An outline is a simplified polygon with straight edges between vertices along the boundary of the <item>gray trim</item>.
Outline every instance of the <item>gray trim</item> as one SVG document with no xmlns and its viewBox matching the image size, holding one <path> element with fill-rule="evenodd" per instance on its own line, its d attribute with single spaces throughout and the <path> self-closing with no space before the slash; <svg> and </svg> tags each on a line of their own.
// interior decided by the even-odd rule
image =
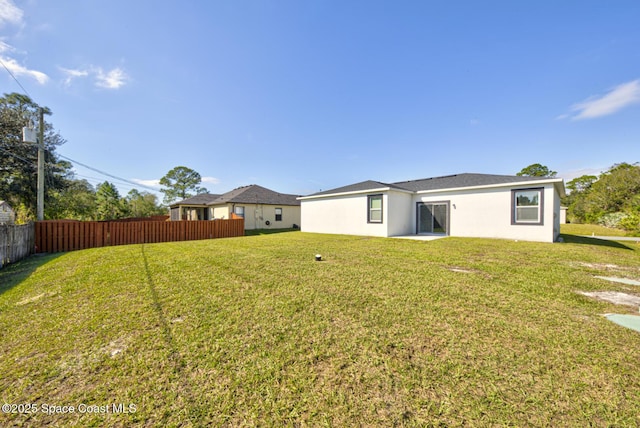
<svg viewBox="0 0 640 428">
<path fill-rule="evenodd" d="M 375 194 L 367 195 L 367 223 L 374 224 L 383 224 L 384 222 L 384 198 L 382 193 L 378 194 Z M 371 207 L 371 199 L 376 197 L 380 197 L 381 207 L 380 209 L 381 213 L 381 217 L 380 221 L 371 221 L 370 211 Z"/>
<path fill-rule="evenodd" d="M 539 226 L 544 225 L 544 187 L 539 188 L 531 188 L 511 189 L 511 225 L 524 226 Z M 516 198 L 515 196 L 516 192 L 522 192 L 525 191 L 540 191 L 539 212 L 539 222 L 516 222 Z"/>
</svg>

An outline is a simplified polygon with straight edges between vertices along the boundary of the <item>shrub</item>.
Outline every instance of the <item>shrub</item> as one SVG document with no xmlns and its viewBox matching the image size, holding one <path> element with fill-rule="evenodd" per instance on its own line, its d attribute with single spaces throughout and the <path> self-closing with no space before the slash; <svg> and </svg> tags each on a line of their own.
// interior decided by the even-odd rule
<svg viewBox="0 0 640 428">
<path fill-rule="evenodd" d="M 624 218 L 619 221 L 619 227 L 628 231 L 637 232 L 635 233 L 640 233 L 640 215 L 636 213 L 627 213 Z"/>
<path fill-rule="evenodd" d="M 608 213 L 600 216 L 597 221 L 597 224 L 607 227 L 612 228 L 622 228 L 621 224 L 629 215 L 625 213 L 621 212 L 616 212 L 612 213 Z"/>
</svg>

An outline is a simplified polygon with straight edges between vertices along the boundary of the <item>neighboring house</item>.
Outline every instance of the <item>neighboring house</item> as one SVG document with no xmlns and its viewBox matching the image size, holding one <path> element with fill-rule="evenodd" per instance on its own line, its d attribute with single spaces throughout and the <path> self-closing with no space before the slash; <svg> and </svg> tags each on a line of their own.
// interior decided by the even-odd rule
<svg viewBox="0 0 640 428">
<path fill-rule="evenodd" d="M 560 224 L 567 224 L 567 213 L 568 207 L 564 207 L 562 205 L 560 208 Z"/>
<path fill-rule="evenodd" d="M 207 205 L 222 195 L 205 193 L 194 196 L 172 204 L 170 206 L 170 221 L 185 220 L 212 220 L 210 207 Z"/>
<path fill-rule="evenodd" d="M 392 183 L 388 184 L 375 181 L 368 181 L 300 197 L 302 230 L 308 232 L 377 236 L 383 237 L 422 234 L 439 234 L 452 236 L 518 239 L 532 241 L 553 242 L 558 238 L 560 219 L 560 197 L 565 195 L 563 179 L 549 178 L 475 174 L 466 173 L 448 176 Z"/>
<path fill-rule="evenodd" d="M 15 220 L 15 213 L 12 207 L 5 201 L 0 201 L 0 224 L 13 224 Z"/>
<path fill-rule="evenodd" d="M 262 229 L 279 229 L 299 227 L 301 221 L 300 216 L 300 202 L 297 195 L 282 194 L 257 185 L 251 185 L 238 188 L 221 195 L 205 194 L 198 195 L 175 203 L 170 206 L 171 212 L 171 220 L 203 220 L 228 219 L 237 216 L 245 218 L 245 230 Z"/>
</svg>

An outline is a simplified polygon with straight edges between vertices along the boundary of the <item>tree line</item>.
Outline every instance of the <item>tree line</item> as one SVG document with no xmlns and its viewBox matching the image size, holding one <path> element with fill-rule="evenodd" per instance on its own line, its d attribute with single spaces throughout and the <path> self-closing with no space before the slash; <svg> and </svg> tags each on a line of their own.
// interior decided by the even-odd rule
<svg viewBox="0 0 640 428">
<path fill-rule="evenodd" d="M 46 119 L 44 126 L 45 172 L 44 219 L 107 220 L 130 217 L 146 217 L 154 215 L 166 215 L 168 211 L 167 205 L 178 199 L 182 199 L 207 190 L 199 186 L 201 178 L 198 173 L 186 167 L 177 167 L 168 172 L 160 181 L 164 195 L 164 204 L 159 201 L 157 196 L 150 192 L 133 189 L 122 197 L 115 184 L 107 180 L 94 186 L 86 180 L 77 177 L 73 171 L 73 165 L 59 156 L 55 150 L 66 142 Z M 37 149 L 34 144 L 23 142 L 22 127 L 33 126 L 34 118 L 38 117 L 40 107 L 27 96 L 19 93 L 10 93 L 0 97 L 0 200 L 5 200 L 14 208 L 19 224 L 36 219 L 37 181 Z M 44 117 L 51 116 L 51 110 L 43 106 Z"/>
<path fill-rule="evenodd" d="M 635 234 L 640 234 L 640 164 L 623 162 L 614 165 L 599 175 L 584 175 L 573 179 L 566 183 L 567 194 L 562 200 L 562 204 L 567 207 L 567 218 L 569 222 L 595 224 L 626 230 Z M 534 164 L 524 168 L 516 175 L 529 176 L 555 177 L 556 172 L 541 164 Z"/>
</svg>

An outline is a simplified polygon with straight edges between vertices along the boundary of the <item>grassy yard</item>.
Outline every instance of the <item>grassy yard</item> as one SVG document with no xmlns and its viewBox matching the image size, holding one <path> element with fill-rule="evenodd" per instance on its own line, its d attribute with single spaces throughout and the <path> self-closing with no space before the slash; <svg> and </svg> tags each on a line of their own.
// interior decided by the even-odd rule
<svg viewBox="0 0 640 428">
<path fill-rule="evenodd" d="M 612 228 L 605 227 L 600 225 L 586 224 L 561 224 L 561 233 L 576 235 L 581 235 L 612 236 L 622 236 L 631 235 L 624 230 Z"/>
<path fill-rule="evenodd" d="M 522 426 L 640 426 L 640 371 L 638 365 L 640 334 L 607 321 L 602 313 L 635 311 L 578 295 L 576 291 L 613 290 L 640 294 L 640 289 L 597 279 L 593 275 L 640 277 L 640 249 L 636 243 L 610 243 L 566 236 L 563 245 L 496 240 L 451 238 L 428 242 L 287 232 L 218 240 L 115 247 L 34 257 L 0 271 L 0 393 L 4 403 L 35 403 L 36 414 L 0 414 L 0 425 L 51 426 Z M 44 413 L 66 409 L 49 406 L 75 406 L 73 413 Z M 323 254 L 323 262 L 314 262 L 315 253 Z"/>
</svg>

